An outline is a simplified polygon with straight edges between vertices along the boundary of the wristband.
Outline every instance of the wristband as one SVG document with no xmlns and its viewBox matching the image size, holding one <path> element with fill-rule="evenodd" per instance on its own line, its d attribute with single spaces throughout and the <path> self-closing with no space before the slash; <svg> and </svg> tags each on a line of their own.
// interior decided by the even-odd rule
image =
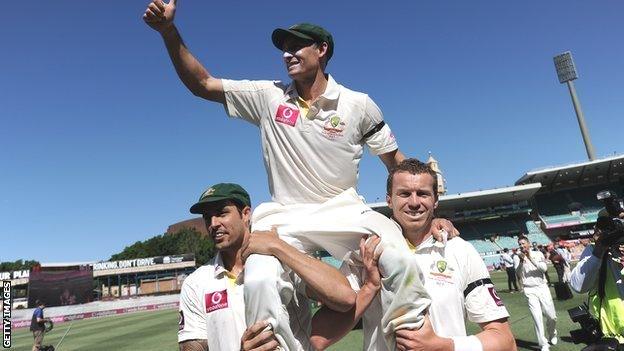
<svg viewBox="0 0 624 351">
<path fill-rule="evenodd" d="M 454 351 L 483 351 L 482 345 L 479 339 L 474 335 L 466 336 L 451 337 L 454 343 Z"/>
</svg>

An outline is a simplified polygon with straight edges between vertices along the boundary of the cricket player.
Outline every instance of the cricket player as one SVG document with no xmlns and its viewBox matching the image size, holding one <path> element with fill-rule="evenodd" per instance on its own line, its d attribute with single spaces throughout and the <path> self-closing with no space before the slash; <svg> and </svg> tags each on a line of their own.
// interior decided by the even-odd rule
<svg viewBox="0 0 624 351">
<path fill-rule="evenodd" d="M 241 338 L 246 328 L 243 294 L 244 281 L 243 272 L 245 258 L 253 252 L 263 253 L 275 255 L 295 272 L 294 276 L 295 296 L 287 308 L 290 315 L 291 328 L 301 350 L 310 350 L 308 339 L 310 334 L 309 325 L 310 315 L 308 297 L 316 299 L 328 307 L 343 311 L 350 309 L 354 305 L 355 294 L 344 276 L 336 269 L 320 261 L 305 255 L 279 239 L 275 233 L 250 233 L 251 205 L 249 196 L 243 188 L 235 184 L 221 183 L 211 187 L 202 194 L 198 202 L 191 207 L 191 213 L 202 214 L 209 234 L 214 241 L 217 254 L 209 263 L 200 267 L 185 279 L 180 296 L 180 316 L 178 338 L 181 351 L 212 350 L 239 350 L 241 346 Z"/>
<path fill-rule="evenodd" d="M 514 258 L 514 265 L 525 294 L 534 323 L 536 336 L 542 351 L 549 351 L 549 344 L 554 345 L 558 342 L 556 327 L 556 322 L 557 318 L 552 296 L 544 275 L 547 270 L 547 264 L 544 255 L 539 251 L 531 250 L 531 244 L 526 236 L 521 236 L 518 240 L 520 251 Z M 546 319 L 546 335 L 544 329 L 543 315 Z"/>
<path fill-rule="evenodd" d="M 322 308 L 313 318 L 313 332 L 311 340 L 314 348 L 324 349 L 346 335 L 362 317 L 364 340 L 364 350 L 434 350 L 465 351 L 516 350 L 515 342 L 507 320 L 509 315 L 501 300 L 497 295 L 484 262 L 472 245 L 457 237 L 445 245 L 433 239 L 430 234 L 434 211 L 437 206 L 437 178 L 435 173 L 426 165 L 415 159 L 406 159 L 390 171 L 387 184 L 387 202 L 395 222 L 395 230 L 401 232 L 414 252 L 411 258 L 419 264 L 423 276 L 422 280 L 431 297 L 431 304 L 428 315 L 421 329 L 401 329 L 396 332 L 396 345 L 389 347 L 382 341 L 384 336 L 380 328 L 381 305 L 379 295 L 382 280 L 378 267 L 379 251 L 376 247 L 380 240 L 361 241 L 362 267 L 343 265 L 343 269 L 358 292 L 355 308 L 345 314 Z M 465 316 L 474 323 L 478 323 L 482 331 L 475 335 L 466 335 Z"/>
<path fill-rule="evenodd" d="M 362 235 L 388 233 L 392 223 L 366 206 L 355 190 L 360 160 L 366 145 L 389 168 L 404 159 L 393 135 L 376 104 L 365 94 L 351 90 L 337 83 L 325 70 L 334 52 L 334 41 L 331 33 L 317 25 L 302 22 L 287 29 L 278 28 L 272 34 L 273 44 L 283 53 L 282 58 L 292 82 L 233 80 L 213 77 L 185 46 L 173 21 L 176 8 L 176 0 L 166 4 L 159 0 L 152 0 L 144 15 L 145 22 L 161 34 L 170 57 L 181 80 L 192 93 L 207 100 L 221 103 L 230 117 L 243 119 L 259 127 L 261 134 L 262 149 L 272 202 L 259 205 L 254 212 L 252 220 L 254 230 L 268 230 L 275 227 L 283 240 L 305 253 L 323 249 L 338 259 L 356 264 L 361 260 L 357 254 L 359 241 Z M 422 325 L 424 312 L 430 302 L 421 284 L 404 284 L 420 274 L 416 265 L 410 265 L 408 248 L 400 235 L 383 234 L 381 245 L 385 249 L 379 261 L 384 279 L 382 293 L 384 330 L 391 339 L 396 328 L 416 328 Z M 282 347 L 296 350 L 296 339 L 289 329 L 288 316 L 283 308 L 292 300 L 293 292 L 289 269 L 283 268 L 277 258 L 267 255 L 250 256 L 246 271 L 245 300 L 247 306 L 246 319 L 249 326 L 260 320 L 269 320 Z M 441 220 L 434 223 L 435 235 L 442 236 L 438 231 L 455 232 L 450 222 Z"/>
</svg>

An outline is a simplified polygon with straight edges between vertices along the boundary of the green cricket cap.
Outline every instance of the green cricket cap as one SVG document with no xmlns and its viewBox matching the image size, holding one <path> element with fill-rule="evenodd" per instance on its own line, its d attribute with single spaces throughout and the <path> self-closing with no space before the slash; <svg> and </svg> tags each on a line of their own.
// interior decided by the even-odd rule
<svg viewBox="0 0 624 351">
<path fill-rule="evenodd" d="M 196 203 L 190 208 L 190 212 L 194 214 L 203 214 L 209 206 L 215 202 L 226 200 L 230 200 L 235 201 L 245 206 L 251 206 L 250 196 L 249 195 L 244 188 L 237 184 L 229 183 L 220 183 L 212 186 L 205 190 L 201 195 L 197 203 Z"/>
<path fill-rule="evenodd" d="M 326 30 L 320 26 L 309 23 L 298 23 L 286 29 L 280 28 L 275 29 L 272 34 L 272 39 L 273 43 L 278 49 L 282 50 L 283 41 L 288 37 L 292 37 L 305 40 L 317 42 L 326 42 L 328 46 L 327 58 L 328 60 L 332 57 L 334 49 L 334 43 L 332 35 Z"/>
</svg>

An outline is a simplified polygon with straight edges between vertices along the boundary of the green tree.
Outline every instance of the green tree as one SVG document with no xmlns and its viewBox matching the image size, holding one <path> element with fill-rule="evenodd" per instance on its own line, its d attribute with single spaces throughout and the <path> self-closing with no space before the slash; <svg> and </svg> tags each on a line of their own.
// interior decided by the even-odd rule
<svg viewBox="0 0 624 351">
<path fill-rule="evenodd" d="M 159 256 L 194 253 L 197 265 L 203 265 L 214 256 L 214 243 L 209 239 L 194 229 L 188 228 L 184 228 L 177 232 L 172 234 L 157 235 L 144 241 L 138 241 L 131 245 L 124 248 L 122 252 L 112 255 L 110 260 L 121 260 Z"/>
<path fill-rule="evenodd" d="M 5 272 L 25 270 L 29 270 L 34 266 L 39 264 L 39 262 L 35 260 L 28 260 L 24 261 L 20 259 L 13 262 L 0 262 L 0 270 L 1 272 Z"/>
</svg>

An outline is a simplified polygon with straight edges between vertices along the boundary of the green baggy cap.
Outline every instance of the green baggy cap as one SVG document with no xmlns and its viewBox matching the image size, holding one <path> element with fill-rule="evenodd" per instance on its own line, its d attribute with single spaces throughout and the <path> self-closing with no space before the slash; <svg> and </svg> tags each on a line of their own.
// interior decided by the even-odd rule
<svg viewBox="0 0 624 351">
<path fill-rule="evenodd" d="M 326 30 L 320 26 L 308 23 L 300 23 L 292 26 L 287 29 L 279 28 L 275 29 L 272 34 L 272 39 L 273 43 L 278 49 L 282 50 L 283 41 L 288 37 L 293 37 L 305 40 L 317 42 L 327 42 L 328 46 L 327 58 L 328 60 L 332 57 L 334 49 L 334 43 L 332 35 Z"/>
<path fill-rule="evenodd" d="M 251 206 L 250 196 L 249 195 L 244 188 L 237 184 L 229 183 L 220 183 L 212 186 L 202 193 L 197 203 L 196 203 L 190 208 L 190 212 L 194 214 L 201 214 L 205 213 L 207 208 L 213 203 L 218 201 L 229 200 L 235 201 L 245 206 Z"/>
</svg>

